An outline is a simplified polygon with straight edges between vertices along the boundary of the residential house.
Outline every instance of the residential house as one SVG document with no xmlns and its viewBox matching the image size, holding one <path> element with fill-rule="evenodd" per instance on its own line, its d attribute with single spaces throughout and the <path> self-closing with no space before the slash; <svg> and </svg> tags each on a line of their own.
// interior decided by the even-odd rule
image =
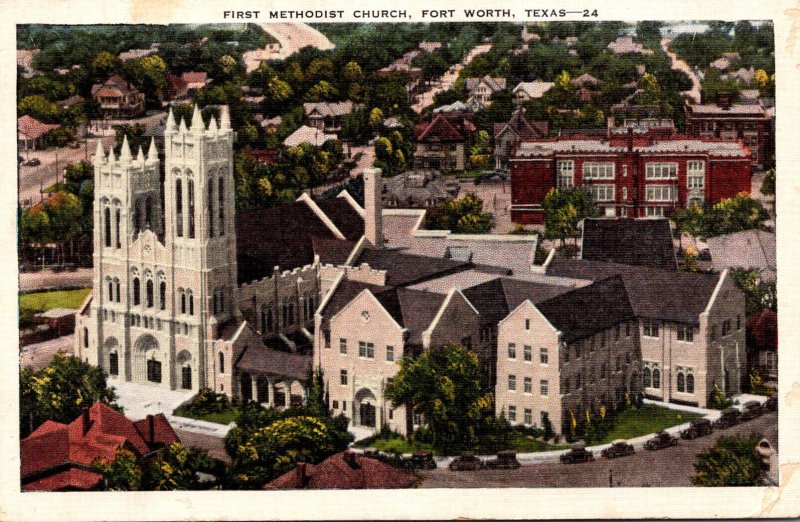
<svg viewBox="0 0 800 522">
<path fill-rule="evenodd" d="M 493 94 L 506 89 L 506 78 L 494 77 L 486 75 L 481 78 L 466 78 L 465 87 L 469 97 L 474 99 L 485 106 L 489 105 Z"/>
<path fill-rule="evenodd" d="M 554 86 L 554 82 L 544 82 L 540 80 L 538 80 L 531 82 L 521 82 L 514 88 L 512 92 L 515 104 L 523 104 L 533 99 L 539 99 Z"/>
<path fill-rule="evenodd" d="M 356 107 L 353 102 L 348 100 L 343 102 L 324 102 L 304 103 L 303 105 L 308 125 L 327 134 L 336 135 L 341 131 L 342 121 L 346 115 L 351 113 Z"/>
<path fill-rule="evenodd" d="M 611 131 L 605 136 L 567 135 L 549 139 L 526 140 L 518 145 L 509 161 L 512 179 L 512 221 L 519 223 L 541 223 L 544 217 L 541 204 L 549 189 L 584 186 L 604 215 L 608 217 L 663 217 L 675 208 L 683 208 L 695 204 L 714 203 L 742 192 L 749 192 L 751 187 L 751 165 L 750 150 L 740 142 L 674 134 L 667 136 L 661 129 L 628 129 L 621 133 Z"/>
<path fill-rule="evenodd" d="M 588 73 L 583 74 L 570 80 L 570 84 L 577 88 L 582 88 L 586 87 L 593 88 L 598 86 L 602 81 Z"/>
<path fill-rule="evenodd" d="M 759 104 L 750 104 L 734 103 L 731 94 L 719 93 L 715 103 L 704 102 L 696 105 L 689 104 L 685 105 L 686 131 L 688 136 L 710 137 L 742 142 L 749 151 L 753 166 L 757 168 L 768 168 L 774 164 L 775 139 L 774 130 L 774 111 L 770 111 Z"/>
<path fill-rule="evenodd" d="M 435 51 L 443 46 L 442 42 L 434 41 L 429 42 L 427 41 L 423 41 L 419 43 L 418 47 L 423 51 L 431 53 Z"/>
<path fill-rule="evenodd" d="M 761 279 L 768 282 L 774 282 L 776 278 L 777 267 L 776 252 L 776 238 L 775 233 L 762 230 L 752 229 L 708 238 L 706 242 L 708 247 L 714 269 L 720 271 L 730 268 L 759 269 Z"/>
<path fill-rule="evenodd" d="M 183 72 L 180 77 L 183 83 L 186 85 L 187 95 L 194 97 L 199 91 L 203 90 L 209 85 L 211 81 L 208 77 L 208 73 L 201 71 L 191 71 L 187 72 Z"/>
<path fill-rule="evenodd" d="M 93 99 L 100 105 L 100 109 L 104 116 L 113 118 L 122 117 L 132 117 L 140 115 L 144 111 L 145 105 L 145 97 L 143 93 L 139 92 L 137 88 L 117 74 L 109 78 L 105 83 L 93 85 L 91 91 Z"/>
<path fill-rule="evenodd" d="M 415 487 L 419 479 L 412 474 L 400 470 L 379 460 L 350 451 L 346 451 L 335 454 L 318 464 L 299 462 L 294 469 L 269 482 L 263 488 L 267 490 L 324 489 L 402 489 Z"/>
<path fill-rule="evenodd" d="M 166 80 L 164 91 L 164 100 L 177 100 L 185 98 L 188 94 L 188 88 L 186 83 L 180 75 L 168 74 Z"/>
<path fill-rule="evenodd" d="M 378 70 L 376 73 L 380 78 L 389 78 L 395 76 L 400 76 L 404 78 L 405 82 L 405 90 L 410 99 L 418 93 L 422 86 L 422 68 L 415 67 L 410 64 L 410 59 L 405 58 L 401 58 Z"/>
<path fill-rule="evenodd" d="M 652 50 L 643 47 L 641 43 L 635 42 L 633 36 L 621 36 L 609 43 L 607 47 L 613 54 L 618 55 L 633 54 L 650 55 L 654 54 Z"/>
<path fill-rule="evenodd" d="M 140 59 L 158 52 L 159 48 L 159 43 L 153 43 L 150 48 L 144 49 L 131 49 L 127 51 L 122 52 L 118 54 L 118 58 L 123 62 L 127 61 L 132 60 Z"/>
<path fill-rule="evenodd" d="M 524 108 L 520 107 L 513 112 L 509 121 L 502 123 L 494 123 L 494 146 L 495 168 L 499 170 L 508 170 L 508 160 L 514 147 L 521 141 L 531 139 L 536 139 L 546 137 L 549 131 L 549 122 L 545 121 L 536 121 L 532 122 L 526 117 Z"/>
<path fill-rule="evenodd" d="M 581 228 L 582 229 L 580 259 L 643 266 L 675 271 L 678 269 L 670 222 L 667 218 L 654 219 L 605 218 L 594 219 L 587 218 L 582 221 Z"/>
<path fill-rule="evenodd" d="M 444 179 L 439 172 L 431 169 L 413 169 L 383 180 L 382 200 L 385 207 L 406 208 L 406 209 L 435 207 L 450 199 L 457 197 L 460 188 L 458 183 Z"/>
<path fill-rule="evenodd" d="M 307 143 L 318 147 L 323 145 L 326 141 L 338 139 L 336 135 L 324 133 L 321 129 L 304 125 L 303 125 L 291 134 L 283 141 L 283 145 L 287 147 L 297 146 L 303 143 Z"/>
<path fill-rule="evenodd" d="M 476 128 L 472 120 L 472 113 L 453 113 L 436 113 L 429 122 L 415 125 L 414 130 L 416 140 L 415 161 L 415 168 L 433 168 L 444 172 L 453 171 L 464 171 L 467 164 L 467 154 Z"/>
<path fill-rule="evenodd" d="M 59 124 L 45 124 L 27 114 L 18 118 L 17 123 L 18 151 L 34 150 L 46 148 L 48 144 L 47 134 L 51 131 L 61 128 Z"/>
<path fill-rule="evenodd" d="M 272 133 L 276 132 L 278 128 L 283 122 L 282 116 L 276 116 L 272 118 L 265 118 L 258 124 L 268 133 Z"/>
<path fill-rule="evenodd" d="M 771 310 L 763 310 L 747 318 L 747 345 L 748 373 L 752 375 L 758 373 L 766 384 L 777 387 L 778 373 L 778 322 L 777 313 Z"/>
<path fill-rule="evenodd" d="M 130 450 L 140 461 L 152 458 L 169 445 L 180 441 L 178 437 L 163 414 L 149 415 L 144 419 L 134 422 L 104 403 L 96 403 L 90 407 L 84 407 L 81 415 L 69 424 L 47 420 L 22 441 L 20 446 L 22 491 L 83 491 L 104 489 L 104 476 L 92 466 L 98 460 L 113 460 L 118 450 Z"/>
</svg>

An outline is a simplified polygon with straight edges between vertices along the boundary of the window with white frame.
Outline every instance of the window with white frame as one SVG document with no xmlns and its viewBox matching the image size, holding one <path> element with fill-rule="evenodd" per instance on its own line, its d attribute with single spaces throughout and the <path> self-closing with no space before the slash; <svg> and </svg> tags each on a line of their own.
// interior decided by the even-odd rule
<svg viewBox="0 0 800 522">
<path fill-rule="evenodd" d="M 557 188 L 569 188 L 574 186 L 574 161 L 570 160 L 561 160 L 556 162 L 557 178 Z"/>
<path fill-rule="evenodd" d="M 615 175 L 615 165 L 611 162 L 585 162 L 583 165 L 583 180 L 603 180 L 614 179 Z"/>
<path fill-rule="evenodd" d="M 508 405 L 508 420 L 511 422 L 516 422 L 516 406 L 512 405 Z"/>
<path fill-rule="evenodd" d="M 524 356 L 524 361 L 527 362 L 531 362 L 532 360 L 532 347 L 525 344 L 523 352 Z"/>
<path fill-rule="evenodd" d="M 615 185 L 609 184 L 592 184 L 588 186 L 588 191 L 592 198 L 596 202 L 606 202 L 615 200 Z"/>
<path fill-rule="evenodd" d="M 665 213 L 665 209 L 661 205 L 656 207 L 645 207 L 645 217 L 664 217 Z"/>
<path fill-rule="evenodd" d="M 548 348 L 542 347 L 540 349 L 540 363 L 543 364 L 548 364 L 548 358 L 549 360 L 548 353 Z"/>
<path fill-rule="evenodd" d="M 678 325 L 676 329 L 676 336 L 678 341 L 690 343 L 693 342 L 694 329 L 692 326 L 684 325 Z"/>
<path fill-rule="evenodd" d="M 759 351 L 759 363 L 765 370 L 775 372 L 773 371 L 777 371 L 777 356 L 776 352 L 772 351 Z"/>
<path fill-rule="evenodd" d="M 532 414 L 532 410 L 530 409 L 525 409 L 524 412 L 524 424 L 529 425 L 533 424 Z"/>
<path fill-rule="evenodd" d="M 732 320 L 728 319 L 722 322 L 722 336 L 725 337 L 729 335 L 732 331 L 731 321 Z"/>
<path fill-rule="evenodd" d="M 348 383 L 348 371 L 345 369 L 341 369 L 340 372 L 340 384 L 343 385 L 347 385 Z"/>
<path fill-rule="evenodd" d="M 705 184 L 705 161 L 687 161 L 687 187 L 690 189 L 703 189 Z"/>
<path fill-rule="evenodd" d="M 370 359 L 374 358 L 374 344 L 372 343 L 360 341 L 359 344 L 359 357 L 370 358 Z"/>
<path fill-rule="evenodd" d="M 386 360 L 390 362 L 394 361 L 394 347 L 390 345 L 386 345 Z"/>
<path fill-rule="evenodd" d="M 647 337 L 658 338 L 659 336 L 659 323 L 655 321 L 647 320 L 643 320 L 643 336 Z"/>
<path fill-rule="evenodd" d="M 628 189 L 627 187 L 623 187 L 622 192 L 622 199 L 623 201 L 627 201 L 628 197 Z"/>
<path fill-rule="evenodd" d="M 677 366 L 675 370 L 676 378 L 676 391 L 683 393 L 694 393 L 694 381 L 693 368 Z"/>
<path fill-rule="evenodd" d="M 513 343 L 509 343 L 508 346 L 508 358 L 511 359 L 515 359 L 516 357 L 516 345 Z"/>
<path fill-rule="evenodd" d="M 647 180 L 668 179 L 677 179 L 678 163 L 656 162 L 654 163 L 646 163 L 645 176 Z"/>
<path fill-rule="evenodd" d="M 541 380 L 540 383 L 540 395 L 545 396 L 547 396 L 549 391 L 549 384 L 548 380 Z"/>
<path fill-rule="evenodd" d="M 524 377 L 524 386 L 523 391 L 528 394 L 532 393 L 532 378 L 528 377 Z"/>
<path fill-rule="evenodd" d="M 347 352 L 347 340 L 343 338 L 340 338 L 340 344 L 339 342 L 340 349 L 340 353 L 342 354 L 346 354 Z"/>
<path fill-rule="evenodd" d="M 661 385 L 661 372 L 660 363 L 649 361 L 643 361 L 643 382 L 642 380 L 643 387 L 658 389 Z"/>
<path fill-rule="evenodd" d="M 516 389 L 516 376 L 512 374 L 511 373 L 508 377 L 508 390 L 513 391 L 517 390 Z"/>
<path fill-rule="evenodd" d="M 677 200 L 677 192 L 676 187 L 669 185 L 664 185 L 661 184 L 657 185 L 646 185 L 646 200 L 652 202 L 673 202 Z"/>
</svg>

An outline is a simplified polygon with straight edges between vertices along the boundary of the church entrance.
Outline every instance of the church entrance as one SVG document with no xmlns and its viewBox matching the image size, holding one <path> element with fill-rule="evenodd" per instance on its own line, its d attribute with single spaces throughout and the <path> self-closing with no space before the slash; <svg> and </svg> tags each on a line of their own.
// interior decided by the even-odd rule
<svg viewBox="0 0 800 522">
<path fill-rule="evenodd" d="M 358 415 L 358 419 L 356 419 L 356 423 L 361 426 L 372 428 L 377 427 L 377 409 L 376 407 L 377 401 L 375 396 L 371 390 L 363 388 L 356 394 L 355 398 L 358 405 L 357 411 Z"/>
<path fill-rule="evenodd" d="M 136 340 L 134 351 L 135 357 L 134 380 L 138 382 L 147 382 L 159 384 L 163 383 L 163 355 L 160 350 L 158 342 L 152 335 L 144 334 Z"/>
</svg>

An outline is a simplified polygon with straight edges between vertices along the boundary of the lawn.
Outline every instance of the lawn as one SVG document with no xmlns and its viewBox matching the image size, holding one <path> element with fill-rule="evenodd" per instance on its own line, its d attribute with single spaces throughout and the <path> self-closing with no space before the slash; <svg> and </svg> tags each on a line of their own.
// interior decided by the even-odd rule
<svg viewBox="0 0 800 522">
<path fill-rule="evenodd" d="M 686 423 L 703 415 L 683 411 L 673 410 L 650 404 L 645 404 L 638 408 L 624 411 L 616 417 L 613 428 L 598 444 L 607 443 L 617 439 L 629 439 L 653 433 L 681 424 Z"/>
<path fill-rule="evenodd" d="M 39 292 L 19 294 L 19 306 L 21 309 L 25 308 L 37 311 L 46 311 L 55 308 L 68 308 L 77 309 L 82 303 L 91 290 L 90 288 L 82 288 L 84 289 L 57 291 Z"/>
<path fill-rule="evenodd" d="M 212 412 L 199 416 L 188 414 L 180 408 L 176 409 L 172 415 L 189 418 L 220 424 L 227 425 L 232 422 L 234 422 L 238 414 L 238 408 L 232 406 L 228 409 L 221 412 Z"/>
<path fill-rule="evenodd" d="M 520 453 L 531 453 L 557 450 L 569 448 L 571 446 L 561 445 L 556 445 L 544 442 L 540 440 L 529 438 L 520 433 L 514 434 L 513 447 L 511 448 Z"/>
</svg>

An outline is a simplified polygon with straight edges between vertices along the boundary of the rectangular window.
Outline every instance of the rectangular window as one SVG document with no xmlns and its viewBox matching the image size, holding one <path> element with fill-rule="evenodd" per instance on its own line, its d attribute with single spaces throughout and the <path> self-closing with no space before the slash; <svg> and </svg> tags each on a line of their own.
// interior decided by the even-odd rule
<svg viewBox="0 0 800 522">
<path fill-rule="evenodd" d="M 516 422 L 516 406 L 510 405 L 508 407 L 508 420 L 511 422 Z"/>
<path fill-rule="evenodd" d="M 650 202 L 673 202 L 677 200 L 677 187 L 662 184 L 654 185 L 646 185 L 646 200 Z"/>
<path fill-rule="evenodd" d="M 729 319 L 722 322 L 722 336 L 725 337 L 731 334 L 732 330 L 731 320 Z"/>
<path fill-rule="evenodd" d="M 524 349 L 524 361 L 527 362 L 531 362 L 532 360 L 532 347 L 525 344 Z"/>
<path fill-rule="evenodd" d="M 109 374 L 117 376 L 119 372 L 118 367 L 118 353 L 109 353 Z"/>
<path fill-rule="evenodd" d="M 717 330 L 715 325 L 711 327 L 711 334 L 710 332 L 711 341 L 715 341 L 717 338 Z"/>
<path fill-rule="evenodd" d="M 530 330 L 531 323 L 530 319 L 525 319 L 525 330 Z"/>
<path fill-rule="evenodd" d="M 603 180 L 614 179 L 615 175 L 615 165 L 611 162 L 585 162 L 583 165 L 583 180 Z"/>
<path fill-rule="evenodd" d="M 676 336 L 678 341 L 686 342 L 689 343 L 693 342 L 693 338 L 694 330 L 692 326 L 680 325 L 677 328 Z"/>
<path fill-rule="evenodd" d="M 532 410 L 530 409 L 525 409 L 524 412 L 524 424 L 529 425 L 533 424 L 532 415 Z"/>
<path fill-rule="evenodd" d="M 740 331 L 742 326 L 742 319 L 740 315 L 737 315 L 737 328 L 736 326 L 737 331 Z"/>
<path fill-rule="evenodd" d="M 615 371 L 619 372 L 620 370 L 621 372 L 621 357 L 619 356 L 617 356 L 615 360 Z"/>
<path fill-rule="evenodd" d="M 656 163 L 646 163 L 646 180 L 669 179 L 677 179 L 678 163 L 673 163 L 658 162 Z"/>
<path fill-rule="evenodd" d="M 511 359 L 515 359 L 516 357 L 516 347 L 514 343 L 509 343 L 508 346 L 508 358 Z"/>
<path fill-rule="evenodd" d="M 347 385 L 348 383 L 348 372 L 346 369 L 342 369 L 341 371 L 340 369 L 340 384 L 343 385 Z"/>
<path fill-rule="evenodd" d="M 626 337 L 630 337 L 631 335 L 631 325 L 629 322 L 625 324 L 625 333 Z"/>
<path fill-rule="evenodd" d="M 615 341 L 619 341 L 621 336 L 621 329 L 619 324 L 617 324 L 615 328 Z"/>
<path fill-rule="evenodd" d="M 589 193 L 595 202 L 607 202 L 615 200 L 615 185 L 607 184 L 589 184 L 588 189 Z"/>
<path fill-rule="evenodd" d="M 540 383 L 540 395 L 545 396 L 547 396 L 549 391 L 549 384 L 548 380 L 541 380 Z"/>
<path fill-rule="evenodd" d="M 392 362 L 390 361 L 394 361 L 394 347 L 390 345 L 386 345 L 386 360 Z"/>
<path fill-rule="evenodd" d="M 540 349 L 540 363 L 543 364 L 548 364 L 549 358 L 548 352 L 548 348 L 542 347 Z"/>
<path fill-rule="evenodd" d="M 524 393 L 532 393 L 532 379 L 529 377 L 525 377 L 524 380 Z"/>
<path fill-rule="evenodd" d="M 659 324 L 654 321 L 645 320 L 643 323 L 643 336 L 648 337 L 655 338 L 659 338 Z"/>
<path fill-rule="evenodd" d="M 375 344 L 361 341 L 359 343 L 359 357 L 374 359 L 374 345 Z"/>
<path fill-rule="evenodd" d="M 340 338 L 340 353 L 343 354 L 347 354 L 347 340 L 343 338 Z"/>
<path fill-rule="evenodd" d="M 517 390 L 516 389 L 516 376 L 514 375 L 509 375 L 508 378 L 508 390 L 513 391 Z"/>
<path fill-rule="evenodd" d="M 665 207 L 645 207 L 645 217 L 664 217 L 665 213 Z"/>
<path fill-rule="evenodd" d="M 339 407 L 339 405 L 338 400 L 333 400 L 332 403 L 332 408 L 334 409 L 338 409 Z"/>
<path fill-rule="evenodd" d="M 569 188 L 574 186 L 574 162 L 571 160 L 562 160 L 556 162 L 557 178 L 557 188 L 561 189 L 564 188 Z"/>
<path fill-rule="evenodd" d="M 160 383 L 162 378 L 161 369 L 161 362 L 154 360 L 147 360 L 147 379 L 149 382 Z"/>
<path fill-rule="evenodd" d="M 703 189 L 705 182 L 705 161 L 689 161 L 687 164 L 687 187 L 690 189 Z"/>
</svg>

